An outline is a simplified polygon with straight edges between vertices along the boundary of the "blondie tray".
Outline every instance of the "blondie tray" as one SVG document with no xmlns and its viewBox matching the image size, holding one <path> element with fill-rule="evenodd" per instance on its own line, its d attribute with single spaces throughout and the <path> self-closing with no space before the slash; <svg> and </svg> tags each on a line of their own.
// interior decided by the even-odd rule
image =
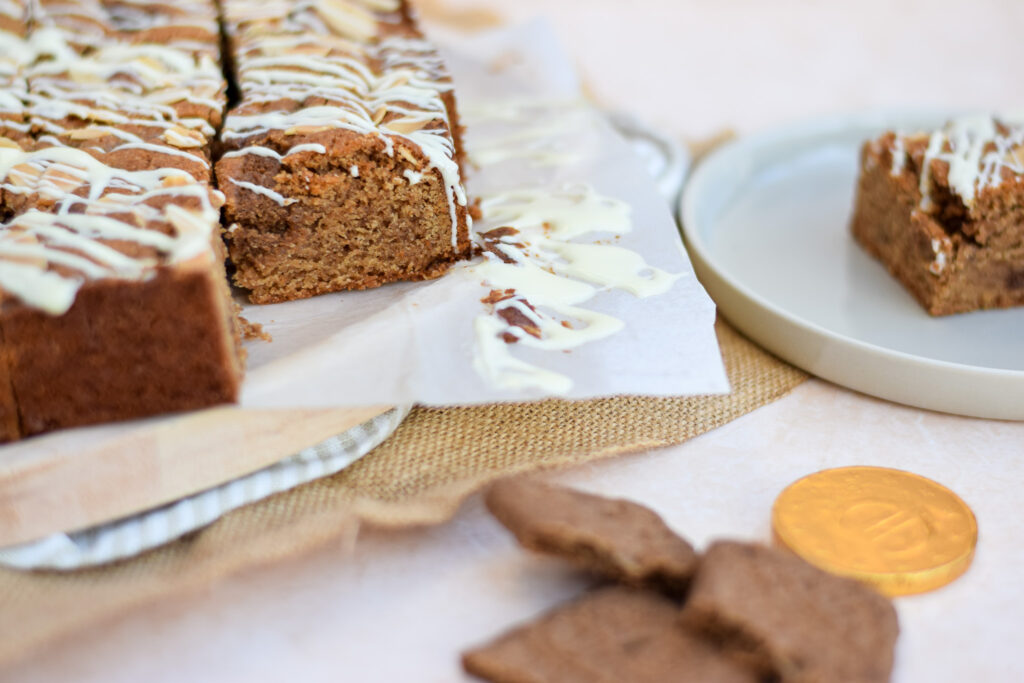
<svg viewBox="0 0 1024 683">
<path fill-rule="evenodd" d="M 228 285 L 228 276 L 256 303 L 282 302 L 328 292 L 438 277 L 470 251 L 468 208 L 460 170 L 460 131 L 451 81 L 434 47 L 422 35 L 405 0 L 338 0 L 267 2 L 258 0 L 11 0 L 0 6 L 0 443 L 60 429 L 190 410 L 238 401 L 246 356 L 241 339 L 245 329 Z"/>
</svg>

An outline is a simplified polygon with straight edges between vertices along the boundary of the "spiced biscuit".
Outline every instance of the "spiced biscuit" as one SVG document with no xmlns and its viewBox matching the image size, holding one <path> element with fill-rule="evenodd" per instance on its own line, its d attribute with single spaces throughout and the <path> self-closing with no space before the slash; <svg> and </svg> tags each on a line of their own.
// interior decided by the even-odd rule
<svg viewBox="0 0 1024 683">
<path fill-rule="evenodd" d="M 523 547 L 565 558 L 578 565 L 612 579 L 632 585 L 654 587 L 677 595 L 683 592 L 696 569 L 698 558 L 690 544 L 672 532 L 658 515 L 646 507 L 624 500 L 604 498 L 526 478 L 515 478 L 496 482 L 486 494 L 485 502 L 492 514 L 513 533 Z"/>
<path fill-rule="evenodd" d="M 554 610 L 463 656 L 463 665 L 469 673 L 495 683 L 753 683 L 760 679 L 749 669 L 720 655 L 712 645 L 690 635 L 678 625 L 678 605 L 671 600 L 654 593 L 622 587 L 600 589 Z"/>
<path fill-rule="evenodd" d="M 896 613 L 890 601 L 862 583 L 828 574 L 790 553 L 755 544 L 719 540 L 706 551 L 694 580 L 681 619 L 685 627 L 720 644 L 730 655 L 766 674 L 776 673 L 783 683 L 880 683 L 889 680 L 892 671 L 894 647 L 899 629 Z"/>
</svg>

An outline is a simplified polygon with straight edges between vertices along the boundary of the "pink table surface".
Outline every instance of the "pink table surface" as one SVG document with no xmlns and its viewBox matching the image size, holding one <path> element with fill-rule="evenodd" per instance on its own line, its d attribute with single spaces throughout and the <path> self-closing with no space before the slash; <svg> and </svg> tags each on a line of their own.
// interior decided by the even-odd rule
<svg viewBox="0 0 1024 683">
<path fill-rule="evenodd" d="M 303 558 L 244 573 L 191 596 L 141 610 L 125 619 L 67 640 L 0 674 L 4 681 L 309 681 L 462 681 L 458 652 L 585 589 L 586 581 L 557 563 L 521 552 L 473 497 L 450 524 L 402 533 L 364 530 L 357 539 L 344 539 Z M 486 2 L 514 21 L 538 14 L 548 17 L 578 61 L 588 83 L 601 101 L 636 113 L 677 136 L 697 139 L 729 126 L 743 132 L 821 113 L 889 106 L 946 106 L 1008 109 L 1021 106 L 1018 69 L 1024 62 L 1024 3 L 1010 1 L 817 3 L 797 0 L 661 1 L 564 0 L 557 3 L 522 0 L 514 4 Z M 902 625 L 895 682 L 1024 681 L 1024 659 L 1017 653 L 1024 633 L 1024 524 L 1019 511 L 1024 473 L 1024 423 L 968 419 L 898 406 L 812 379 L 783 399 L 683 445 L 578 468 L 553 478 L 593 491 L 632 498 L 651 506 L 698 545 L 720 536 L 768 540 L 770 503 L 794 479 L 825 467 L 874 463 L 916 471 L 955 489 L 977 513 L 981 537 L 974 565 L 963 578 L 939 592 L 897 600 Z"/>
</svg>

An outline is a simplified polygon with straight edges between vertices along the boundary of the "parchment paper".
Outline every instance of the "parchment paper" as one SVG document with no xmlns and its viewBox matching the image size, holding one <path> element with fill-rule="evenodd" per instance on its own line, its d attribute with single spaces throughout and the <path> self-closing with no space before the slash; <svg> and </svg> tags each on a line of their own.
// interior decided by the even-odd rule
<svg viewBox="0 0 1024 683">
<path fill-rule="evenodd" d="M 625 321 L 622 332 L 565 353 L 515 347 L 513 355 L 535 365 L 570 377 L 573 386 L 564 397 L 577 399 L 626 394 L 663 396 L 721 393 L 729 390 L 714 333 L 714 306 L 697 281 L 681 244 L 670 209 L 636 155 L 597 111 L 582 104 L 579 85 L 569 61 L 544 23 L 536 22 L 463 41 L 446 52 L 468 130 L 467 143 L 471 159 L 508 131 L 486 119 L 474 127 L 474 114 L 504 102 L 550 102 L 536 125 L 559 135 L 554 151 L 570 163 L 540 166 L 527 159 L 514 159 L 472 168 L 467 184 L 471 196 L 519 188 L 585 183 L 607 196 L 629 203 L 635 229 L 615 242 L 643 255 L 649 264 L 681 276 L 668 293 L 641 300 L 620 290 L 600 292 L 587 306 Z M 544 397 L 542 390 L 502 390 L 488 384 L 473 368 L 474 345 L 473 320 L 486 310 L 480 300 L 488 291 L 470 263 L 461 265 L 439 280 L 426 283 L 402 283 L 369 291 L 338 293 L 309 300 L 266 306 L 245 305 L 243 315 L 264 325 L 274 342 L 251 342 L 249 368 L 241 402 L 243 407 L 307 407 L 373 404 L 465 405 Z M 480 230 L 498 226 L 478 224 Z"/>
</svg>

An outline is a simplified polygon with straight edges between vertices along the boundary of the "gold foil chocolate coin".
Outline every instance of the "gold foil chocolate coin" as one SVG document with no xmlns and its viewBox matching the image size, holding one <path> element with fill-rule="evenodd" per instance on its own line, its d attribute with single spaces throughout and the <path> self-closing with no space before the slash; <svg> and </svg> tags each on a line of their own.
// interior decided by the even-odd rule
<svg viewBox="0 0 1024 683">
<path fill-rule="evenodd" d="M 886 595 L 893 596 L 925 592 L 944 586 L 964 573 L 971 563 L 977 540 L 977 525 L 973 513 L 963 500 L 944 486 L 916 474 L 888 468 L 859 466 L 826 470 L 805 477 L 788 486 L 778 497 L 773 507 L 772 520 L 775 541 L 821 569 L 869 583 Z"/>
</svg>

